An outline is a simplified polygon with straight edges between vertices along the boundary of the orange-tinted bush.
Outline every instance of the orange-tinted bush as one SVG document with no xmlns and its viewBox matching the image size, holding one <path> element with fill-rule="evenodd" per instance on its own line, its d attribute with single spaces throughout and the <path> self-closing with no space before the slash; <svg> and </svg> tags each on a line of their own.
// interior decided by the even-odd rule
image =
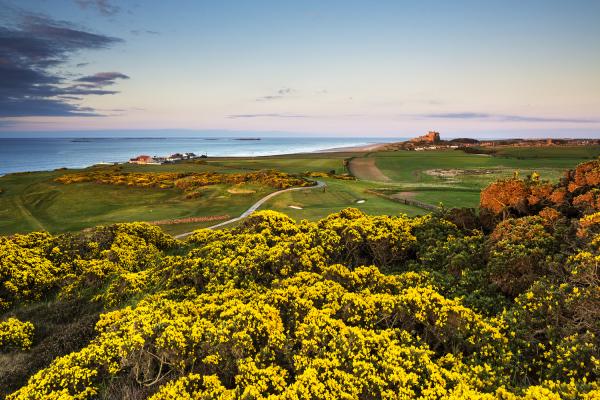
<svg viewBox="0 0 600 400">
<path fill-rule="evenodd" d="M 591 211 L 591 212 L 600 210 L 600 191 L 596 190 L 591 190 L 580 195 L 573 198 L 573 205 L 585 211 Z"/>
<path fill-rule="evenodd" d="M 568 186 L 569 192 L 573 192 L 581 188 L 588 186 L 596 186 L 600 185 L 600 162 L 597 160 L 580 164 L 574 171 L 569 171 L 567 174 L 567 178 L 569 182 Z"/>
<path fill-rule="evenodd" d="M 546 207 L 553 207 L 569 216 L 584 214 L 600 210 L 600 161 L 596 160 L 581 164 L 574 169 L 566 172 L 564 178 L 558 183 L 553 185 L 540 182 L 536 175 L 526 180 L 522 180 L 514 178 L 495 182 L 490 185 L 481 192 L 480 201 L 480 207 L 484 215 L 491 215 L 495 221 L 500 214 L 503 218 L 511 216 L 535 215 Z"/>
<path fill-rule="evenodd" d="M 528 198 L 530 192 L 525 182 L 521 180 L 512 178 L 514 179 L 500 180 L 490 185 L 480 193 L 480 207 L 488 210 L 497 215 L 510 210 L 515 209 L 522 213 L 526 212 L 528 203 Z"/>
</svg>

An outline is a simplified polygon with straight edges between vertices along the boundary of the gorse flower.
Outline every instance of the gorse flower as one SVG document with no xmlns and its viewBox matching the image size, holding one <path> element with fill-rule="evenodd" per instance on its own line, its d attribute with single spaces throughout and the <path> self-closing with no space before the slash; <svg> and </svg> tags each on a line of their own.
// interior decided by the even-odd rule
<svg viewBox="0 0 600 400">
<path fill-rule="evenodd" d="M 550 227 L 538 216 L 504 220 L 488 236 L 479 230 L 461 229 L 442 217 L 370 216 L 349 208 L 317 222 L 298 222 L 273 211 L 257 212 L 235 229 L 222 231 L 197 230 L 187 241 L 175 241 L 156 227 L 138 223 L 99 228 L 81 235 L 24 235 L 0 240 L 2 298 L 6 314 L 23 312 L 29 304 L 42 300 L 51 305 L 64 299 L 95 302 L 105 308 L 95 325 L 95 336 L 73 352 L 60 355 L 8 395 L 7 399 L 89 399 L 134 396 L 153 399 L 460 399 L 515 399 L 596 398 L 600 389 L 600 329 L 599 248 L 594 216 L 575 223 L 586 232 L 576 237 L 577 228 L 560 230 L 561 219 Z M 37 351 L 32 324 L 11 317 L 0 323 L 0 347 L 4 352 Z M 574 238 L 569 255 L 563 257 L 558 232 L 566 232 Z M 547 264 L 555 260 L 563 261 L 560 268 Z"/>
<path fill-rule="evenodd" d="M 11 348 L 15 348 L 23 350 L 27 350 L 31 347 L 34 331 L 34 325 L 29 322 L 23 322 L 15 318 L 9 318 L 5 321 L 0 321 L 0 351 L 10 350 Z"/>
</svg>

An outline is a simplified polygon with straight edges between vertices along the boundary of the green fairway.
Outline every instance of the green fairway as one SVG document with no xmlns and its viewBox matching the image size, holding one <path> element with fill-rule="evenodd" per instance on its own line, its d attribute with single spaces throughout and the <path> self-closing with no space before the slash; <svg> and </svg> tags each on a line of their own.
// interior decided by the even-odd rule
<svg viewBox="0 0 600 400">
<path fill-rule="evenodd" d="M 598 157 L 600 153 L 600 146 L 578 147 L 532 147 L 502 148 L 493 156 L 488 155 L 470 154 L 455 150 L 423 151 L 404 151 L 371 153 L 365 156 L 374 158 L 377 167 L 390 181 L 380 183 L 386 186 L 397 187 L 399 192 L 409 192 L 412 199 L 435 205 L 441 202 L 448 207 L 475 207 L 478 203 L 480 190 L 495 180 L 512 176 L 516 173 L 520 176 L 525 176 L 534 172 L 540 172 L 542 179 L 554 181 L 560 178 L 565 169 L 573 168 L 580 163 Z"/>
<path fill-rule="evenodd" d="M 275 169 L 283 172 L 292 173 L 315 172 L 327 172 L 334 170 L 338 173 L 345 172 L 343 160 L 352 155 L 351 153 L 311 153 L 309 154 L 296 154 L 281 156 L 253 157 L 254 158 L 216 158 L 210 159 L 206 164 L 211 167 L 223 171 L 241 171 L 267 169 Z"/>
<path fill-rule="evenodd" d="M 324 179 L 328 187 L 309 191 L 288 192 L 274 198 L 267 202 L 261 209 L 271 209 L 285 213 L 297 220 L 314 220 L 325 217 L 332 213 L 348 207 L 356 207 L 368 214 L 377 215 L 395 215 L 402 214 L 415 215 L 425 213 L 421 209 L 394 202 L 372 194 L 366 193 L 365 190 L 374 188 L 379 185 L 357 181 L 343 181 L 332 179 Z M 299 207 L 300 209 L 291 207 Z"/>
<path fill-rule="evenodd" d="M 0 232 L 6 234 L 36 230 L 47 230 L 53 232 L 74 231 L 97 225 L 131 221 L 153 221 L 228 214 L 232 217 L 238 215 L 257 200 L 276 189 L 262 186 L 248 186 L 254 193 L 237 194 L 229 193 L 227 185 L 216 185 L 205 188 L 200 197 L 193 199 L 186 199 L 180 191 L 85 183 L 66 185 L 53 182 L 53 179 L 65 172 L 45 172 L 43 173 L 15 174 L 0 178 L 0 187 L 5 191 L 0 196 Z M 168 225 L 167 230 L 173 232 L 184 231 L 190 226 L 206 226 L 211 224 L 204 223 Z"/>
<path fill-rule="evenodd" d="M 557 180 L 565 169 L 600 155 L 600 146 L 585 147 L 499 148 L 494 156 L 469 154 L 455 150 L 433 151 L 409 151 L 358 153 L 319 153 L 247 158 L 215 158 L 165 165 L 122 165 L 122 172 L 197 172 L 240 173 L 271 169 L 294 174 L 312 172 L 346 174 L 345 159 L 368 157 L 374 161 L 360 163 L 361 168 L 375 168 L 376 174 L 364 172 L 368 179 L 350 180 L 322 178 L 327 184 L 327 188 L 283 193 L 267 201 L 261 208 L 281 211 L 296 219 L 316 220 L 346 207 L 357 207 L 369 214 L 382 214 L 395 215 L 403 213 L 414 215 L 427 212 L 422 209 L 397 202 L 366 192 L 375 189 L 385 189 L 387 193 L 396 191 L 398 197 L 411 199 L 434 205 L 441 203 L 447 207 L 477 207 L 480 189 L 499 178 L 510 177 L 517 171 L 522 177 L 536 170 L 544 179 Z M 62 170 L 58 171 L 12 174 L 0 178 L 0 234 L 46 230 L 53 232 L 75 231 L 97 225 L 133 221 L 154 221 L 195 217 L 228 215 L 235 218 L 265 195 L 277 190 L 268 186 L 244 184 L 241 191 L 232 190 L 233 185 L 221 184 L 204 187 L 198 198 L 188 199 L 179 189 L 160 189 L 86 183 L 65 185 L 54 181 L 55 177 L 83 170 Z M 166 232 L 176 234 L 216 224 L 212 221 L 161 225 Z M 368 180 L 380 176 L 386 180 Z M 100 170 L 106 166 L 91 167 Z"/>
<path fill-rule="evenodd" d="M 259 185 L 243 185 L 244 193 L 230 193 L 231 185 L 214 185 L 206 187 L 199 198 L 186 199 L 182 192 L 176 189 L 163 189 L 82 183 L 66 185 L 54 181 L 58 176 L 86 170 L 63 170 L 59 171 L 12 174 L 0 178 L 0 234 L 8 234 L 38 230 L 47 230 L 55 233 L 81 230 L 85 228 L 98 225 L 132 221 L 154 221 L 192 217 L 228 215 L 232 218 L 239 215 L 262 197 L 278 189 Z M 406 212 L 414 214 L 420 210 L 363 193 L 365 189 L 374 186 L 360 182 L 327 179 L 328 189 L 286 193 L 267 202 L 262 208 L 279 209 L 298 219 L 316 219 L 346 207 L 355 205 L 372 214 L 384 213 L 395 214 Z M 163 165 L 141 165 L 123 164 L 123 172 L 205 172 L 236 173 L 270 169 L 291 173 L 318 172 L 328 172 L 345 173 L 344 161 L 349 155 L 344 153 L 326 154 L 316 154 L 247 158 L 221 158 Z M 160 226 L 167 232 L 176 234 L 218 223 L 208 222 L 182 223 Z M 294 201 L 307 206 L 304 210 L 295 210 L 288 207 Z M 366 199 L 364 204 L 357 204 L 355 200 Z M 105 166 L 90 167 L 102 170 Z"/>
<path fill-rule="evenodd" d="M 590 159 L 598 157 L 600 153 L 599 146 L 595 146 L 570 146 L 530 147 L 502 147 L 497 149 L 496 156 L 501 156 L 528 159 L 539 159 L 544 158 L 555 159 L 559 158 L 576 159 Z"/>
</svg>

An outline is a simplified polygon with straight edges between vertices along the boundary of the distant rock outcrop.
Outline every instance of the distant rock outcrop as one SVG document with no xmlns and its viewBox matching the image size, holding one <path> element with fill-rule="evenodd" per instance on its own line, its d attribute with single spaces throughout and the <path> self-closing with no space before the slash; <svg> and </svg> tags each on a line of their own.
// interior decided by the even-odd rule
<svg viewBox="0 0 600 400">
<path fill-rule="evenodd" d="M 426 135 L 420 136 L 416 138 L 411 139 L 410 141 L 414 143 L 427 143 L 436 144 L 441 142 L 439 141 L 441 141 L 439 132 L 431 131 L 429 131 Z"/>
</svg>

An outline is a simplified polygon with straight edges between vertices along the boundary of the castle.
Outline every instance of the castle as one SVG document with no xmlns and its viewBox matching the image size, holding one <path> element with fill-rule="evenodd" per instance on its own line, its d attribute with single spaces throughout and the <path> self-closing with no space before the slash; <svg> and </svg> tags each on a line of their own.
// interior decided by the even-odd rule
<svg viewBox="0 0 600 400">
<path fill-rule="evenodd" d="M 414 143 L 427 143 L 436 144 L 440 142 L 441 141 L 439 132 L 431 131 L 430 130 L 427 134 L 422 136 L 411 139 L 410 141 Z"/>
</svg>

